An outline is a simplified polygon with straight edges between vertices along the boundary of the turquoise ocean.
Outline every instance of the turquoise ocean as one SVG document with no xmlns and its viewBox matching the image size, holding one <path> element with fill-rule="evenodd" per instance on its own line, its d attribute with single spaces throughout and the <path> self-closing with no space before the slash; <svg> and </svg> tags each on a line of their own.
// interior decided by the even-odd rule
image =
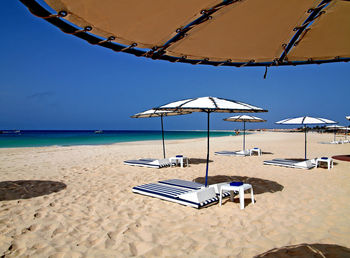
<svg viewBox="0 0 350 258">
<path fill-rule="evenodd" d="M 124 142 L 144 141 L 151 140 L 162 140 L 161 131 L 122 130 L 105 130 L 101 131 L 87 130 L 23 130 L 19 131 L 9 130 L 0 131 L 0 148 L 29 147 L 54 146 L 94 145 L 100 145 Z M 186 139 L 207 137 L 207 131 L 164 131 L 165 139 L 166 140 Z M 215 137 L 235 135 L 235 132 L 231 131 L 210 131 L 210 137 Z"/>
</svg>

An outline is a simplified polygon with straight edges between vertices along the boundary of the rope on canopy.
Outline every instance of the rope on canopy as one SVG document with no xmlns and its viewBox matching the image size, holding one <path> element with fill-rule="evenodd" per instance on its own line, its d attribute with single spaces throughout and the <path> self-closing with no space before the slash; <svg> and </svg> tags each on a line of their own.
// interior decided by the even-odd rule
<svg viewBox="0 0 350 258">
<path fill-rule="evenodd" d="M 288 44 L 282 44 L 282 46 L 284 50 L 282 54 L 278 60 L 278 63 L 282 63 L 286 61 L 288 62 L 287 54 L 289 53 L 291 49 L 299 43 L 305 35 L 309 29 L 308 26 L 324 13 L 324 11 L 321 11 L 333 0 L 324 0 L 315 8 L 311 8 L 306 12 L 310 13 L 310 14 L 306 20 L 304 21 L 302 25 L 294 28 L 293 31 L 297 31 L 296 32 Z M 312 59 L 310 62 L 312 63 Z"/>
</svg>

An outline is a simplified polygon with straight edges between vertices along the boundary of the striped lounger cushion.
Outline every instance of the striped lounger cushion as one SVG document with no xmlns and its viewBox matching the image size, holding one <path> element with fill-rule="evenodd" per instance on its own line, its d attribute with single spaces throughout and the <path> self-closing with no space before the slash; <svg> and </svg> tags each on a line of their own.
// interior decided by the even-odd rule
<svg viewBox="0 0 350 258">
<path fill-rule="evenodd" d="M 205 190 L 206 189 L 195 190 L 172 186 L 164 184 L 158 183 L 152 183 L 148 184 L 137 186 L 133 188 L 133 192 L 142 194 L 174 202 L 189 206 L 196 208 L 200 208 L 219 201 L 217 196 L 207 199 L 202 202 L 197 202 L 185 199 L 179 196 L 186 194 L 194 194 L 199 191 Z"/>
<path fill-rule="evenodd" d="M 270 160 L 264 161 L 265 166 L 266 165 L 273 165 L 287 167 L 293 168 L 310 169 L 316 166 L 313 164 L 311 160 L 302 161 L 298 160 L 284 159 L 272 159 L 274 160 Z"/>
<path fill-rule="evenodd" d="M 249 155 L 249 152 L 239 151 L 218 151 L 220 152 L 215 152 L 216 155 L 233 156 L 245 156 Z"/>
<path fill-rule="evenodd" d="M 164 184 L 181 187 L 190 189 L 197 190 L 205 187 L 205 185 L 203 184 L 191 181 L 182 180 L 178 179 L 168 179 L 170 180 L 159 181 L 159 183 Z M 230 192 L 229 191 L 225 191 L 224 193 L 223 191 L 223 198 L 226 197 L 230 196 Z M 219 195 L 219 192 L 216 192 L 217 195 Z"/>
<path fill-rule="evenodd" d="M 162 184 L 166 184 L 168 185 L 181 187 L 190 189 L 197 190 L 202 188 L 206 186 L 205 185 L 198 183 L 195 182 L 178 179 L 171 179 L 167 180 L 160 181 L 158 182 Z"/>
</svg>

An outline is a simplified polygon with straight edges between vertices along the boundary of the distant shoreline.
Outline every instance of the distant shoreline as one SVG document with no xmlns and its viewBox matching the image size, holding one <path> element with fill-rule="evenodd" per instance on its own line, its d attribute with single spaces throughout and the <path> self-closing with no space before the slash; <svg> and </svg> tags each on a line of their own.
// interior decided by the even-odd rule
<svg viewBox="0 0 350 258">
<path fill-rule="evenodd" d="M 145 141 L 162 140 L 161 130 L 21 130 L 12 131 L 7 131 L 6 133 L 0 134 L 0 148 L 10 148 L 33 147 L 58 146 L 96 145 L 108 145 L 116 143 L 134 142 Z M 166 141 L 170 140 L 191 139 L 202 138 L 207 137 L 207 131 L 201 130 L 181 130 L 176 131 L 164 131 Z M 237 134 L 233 131 L 213 130 L 210 133 L 210 137 L 234 136 Z"/>
</svg>

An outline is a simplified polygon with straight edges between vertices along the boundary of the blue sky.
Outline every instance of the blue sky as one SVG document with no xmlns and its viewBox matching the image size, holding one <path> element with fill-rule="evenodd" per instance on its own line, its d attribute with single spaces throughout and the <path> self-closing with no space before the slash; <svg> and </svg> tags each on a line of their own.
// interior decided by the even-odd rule
<svg viewBox="0 0 350 258">
<path fill-rule="evenodd" d="M 1 55 L 0 70 L 0 129 L 132 129 L 159 130 L 159 119 L 131 119 L 130 115 L 173 101 L 192 97 L 211 96 L 221 97 L 246 102 L 269 110 L 268 113 L 256 114 L 269 122 L 246 125 L 250 128 L 260 128 L 285 127 L 273 123 L 284 118 L 308 115 L 336 120 L 341 124 L 348 124 L 345 116 L 350 114 L 350 92 L 349 81 L 350 63 L 327 64 L 290 67 L 275 67 L 268 70 L 267 79 L 263 80 L 264 68 L 240 68 L 218 67 L 173 63 L 162 61 L 156 61 L 121 53 L 116 53 L 98 46 L 93 46 L 82 40 L 63 33 L 57 28 L 43 20 L 32 15 L 19 1 L 1 0 L 2 13 L 0 19 L 2 38 L 0 42 Z M 206 115 L 201 113 L 191 115 L 166 118 L 165 129 L 172 130 L 206 129 Z M 212 114 L 211 129 L 227 129 L 242 128 L 242 124 L 226 122 L 222 120 L 232 114 Z"/>
</svg>

